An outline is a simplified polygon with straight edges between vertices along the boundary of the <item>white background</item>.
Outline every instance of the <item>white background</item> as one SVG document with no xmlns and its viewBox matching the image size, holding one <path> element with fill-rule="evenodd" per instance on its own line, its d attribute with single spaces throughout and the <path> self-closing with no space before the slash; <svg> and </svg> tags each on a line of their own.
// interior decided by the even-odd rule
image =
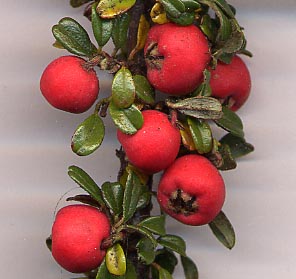
<svg viewBox="0 0 296 279">
<path fill-rule="evenodd" d="M 73 164 L 83 167 L 99 184 L 107 180 L 115 180 L 118 163 L 113 150 L 118 147 L 111 121 L 106 119 L 107 133 L 103 146 L 94 154 L 86 158 L 80 158 L 70 151 L 70 140 L 74 129 L 89 114 L 73 115 L 53 109 L 45 102 L 39 91 L 39 78 L 46 65 L 52 60 L 67 53 L 50 46 L 54 40 L 51 33 L 51 26 L 64 16 L 72 16 L 88 29 L 89 22 L 81 16 L 81 9 L 72 9 L 66 0 L 7 1 L 1 0 L 0 19 L 0 159 L 1 192 L 0 197 L 0 255 L 1 277 L 14 279 L 21 278 L 63 279 L 75 277 L 62 270 L 52 259 L 44 243 L 45 239 L 50 233 L 55 207 L 61 195 L 76 186 L 67 176 L 67 167 Z M 188 254 L 197 262 L 202 279 L 219 279 L 296 278 L 295 214 L 296 186 L 295 172 L 296 138 L 295 126 L 296 112 L 295 108 L 296 102 L 295 92 L 296 72 L 295 67 L 296 31 L 295 0 L 283 1 L 236 1 L 231 2 L 238 9 L 238 18 L 245 31 L 249 43 L 248 47 L 254 54 L 254 59 L 246 59 L 253 78 L 252 94 L 249 101 L 239 113 L 244 122 L 247 139 L 255 145 L 256 152 L 239 161 L 237 170 L 222 173 L 227 185 L 227 199 L 224 210 L 234 225 L 237 235 L 237 244 L 231 252 L 217 242 L 207 226 L 196 228 L 181 225 L 174 221 L 169 222 L 168 231 L 182 235 L 187 240 Z M 102 97 L 110 91 L 110 79 L 100 73 Z M 182 271 L 178 269 L 175 278 L 183 278 Z M 69 195 L 77 193 L 72 190 Z"/>
</svg>

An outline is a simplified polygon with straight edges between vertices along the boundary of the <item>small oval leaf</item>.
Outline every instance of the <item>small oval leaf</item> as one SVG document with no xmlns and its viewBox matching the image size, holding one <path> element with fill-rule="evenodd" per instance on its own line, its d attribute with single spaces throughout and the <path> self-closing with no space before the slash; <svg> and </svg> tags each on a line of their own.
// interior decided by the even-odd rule
<svg viewBox="0 0 296 279">
<path fill-rule="evenodd" d="M 229 220 L 223 212 L 221 211 L 212 222 L 208 223 L 212 231 L 217 238 L 226 248 L 231 249 L 234 247 L 235 243 L 235 233 L 233 228 Z"/>
<path fill-rule="evenodd" d="M 123 275 L 126 273 L 126 258 L 123 249 L 119 243 L 118 243 L 113 246 L 107 249 L 106 255 L 105 257 L 106 261 L 106 265 L 108 270 L 111 274 L 118 275 L 118 276 Z"/>
<path fill-rule="evenodd" d="M 112 100 L 117 107 L 120 108 L 126 108 L 130 107 L 133 103 L 135 98 L 135 86 L 131 72 L 126 68 L 122 67 L 116 74 L 113 80 L 112 85 Z"/>
<path fill-rule="evenodd" d="M 97 11 L 101 18 L 113 18 L 116 16 L 124 13 L 132 7 L 136 2 L 136 0 L 123 0 L 125 1 L 119 0 L 101 0 L 98 5 L 97 7 Z"/>
<path fill-rule="evenodd" d="M 104 124 L 100 117 L 96 114 L 92 114 L 77 127 L 75 132 L 72 138 L 71 147 L 74 153 L 80 156 L 85 156 L 89 155 L 95 151 L 101 144 L 104 138 L 105 133 L 105 129 Z"/>
<path fill-rule="evenodd" d="M 144 237 L 137 243 L 136 247 L 138 255 L 139 258 L 141 262 L 143 262 L 147 265 L 149 265 L 154 262 L 155 257 L 155 253 L 156 255 L 154 248 L 155 248 L 154 245 L 149 238 Z"/>
<path fill-rule="evenodd" d="M 71 18 L 65 17 L 58 22 L 58 24 L 53 26 L 52 32 L 56 40 L 66 49 L 70 52 L 77 55 L 91 57 L 95 55 L 97 51 L 96 47 L 92 43 L 86 31 L 78 22 Z"/>
<path fill-rule="evenodd" d="M 137 132 L 137 130 L 141 128 L 143 124 L 143 117 L 141 112 L 134 104 L 129 107 L 130 108 L 123 109 L 119 108 L 111 101 L 109 106 L 109 110 L 111 117 L 115 124 L 118 129 L 120 129 L 123 133 L 128 134 L 133 134 Z"/>
<path fill-rule="evenodd" d="M 126 225 L 126 228 L 133 231 L 136 231 L 146 237 L 153 243 L 155 249 L 157 246 L 157 242 L 150 231 L 142 227 L 131 225 Z"/>
<path fill-rule="evenodd" d="M 172 275 L 165 269 L 160 267 L 158 271 L 159 273 L 159 279 L 173 279 Z"/>
<path fill-rule="evenodd" d="M 102 192 L 103 198 L 105 202 L 109 209 L 111 209 L 115 215 L 119 215 L 122 213 L 123 207 L 122 207 L 124 191 L 122 185 L 117 182 L 114 183 L 106 182 L 102 185 Z"/>
<path fill-rule="evenodd" d="M 171 235 L 167 234 L 169 235 L 162 236 L 157 239 L 157 242 L 164 247 L 176 252 L 181 255 L 184 256 L 186 256 L 186 244 L 184 240 L 180 237 L 175 235 Z"/>
<path fill-rule="evenodd" d="M 127 262 L 126 269 L 126 273 L 123 275 L 119 276 L 111 274 L 108 270 L 106 265 L 106 261 L 104 258 L 104 260 L 99 267 L 98 270 L 96 277 L 96 279 L 128 279 L 137 279 L 137 275 L 134 267 L 132 263 L 128 261 Z"/>
<path fill-rule="evenodd" d="M 137 97 L 141 99 L 143 101 L 148 104 L 153 104 L 155 101 L 155 93 L 153 89 L 145 76 L 139 75 L 134 75 L 133 78 L 135 86 L 136 93 Z"/>
<path fill-rule="evenodd" d="M 181 256 L 181 260 L 185 276 L 185 279 L 198 279 L 199 277 L 198 270 L 196 265 L 189 257 L 185 257 Z"/>
<path fill-rule="evenodd" d="M 126 50 L 126 44 L 128 35 L 128 31 L 130 20 L 130 15 L 127 13 L 125 13 L 120 16 L 116 17 L 113 22 L 112 37 L 113 42 L 116 49 L 116 50 L 121 49 L 125 54 Z"/>
<path fill-rule="evenodd" d="M 155 216 L 149 217 L 140 222 L 138 225 L 147 229 L 153 233 L 163 236 L 166 234 L 165 227 L 165 216 L 163 215 L 159 215 L 161 216 Z"/>
<path fill-rule="evenodd" d="M 222 164 L 216 168 L 220 169 L 218 170 L 222 170 L 224 171 L 234 169 L 237 167 L 237 164 L 233 157 L 231 153 L 231 151 L 228 145 L 226 144 L 221 144 L 218 149 L 219 152 L 221 157 L 222 157 Z"/>
</svg>

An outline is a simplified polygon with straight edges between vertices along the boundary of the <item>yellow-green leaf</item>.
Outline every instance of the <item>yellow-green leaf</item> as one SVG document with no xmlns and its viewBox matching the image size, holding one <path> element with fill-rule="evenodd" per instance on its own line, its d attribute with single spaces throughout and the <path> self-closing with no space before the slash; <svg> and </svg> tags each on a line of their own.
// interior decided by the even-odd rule
<svg viewBox="0 0 296 279">
<path fill-rule="evenodd" d="M 108 271 L 112 274 L 120 276 L 120 275 L 124 275 L 126 272 L 126 258 L 123 249 L 119 243 L 118 243 L 113 246 L 109 248 L 108 249 L 106 253 L 105 260 L 106 258 L 106 264 Z"/>
<path fill-rule="evenodd" d="M 135 4 L 136 0 L 101 0 L 98 5 L 97 7 L 97 11 L 99 15 L 103 18 L 113 18 L 118 15 L 122 14 L 128 10 Z"/>
</svg>

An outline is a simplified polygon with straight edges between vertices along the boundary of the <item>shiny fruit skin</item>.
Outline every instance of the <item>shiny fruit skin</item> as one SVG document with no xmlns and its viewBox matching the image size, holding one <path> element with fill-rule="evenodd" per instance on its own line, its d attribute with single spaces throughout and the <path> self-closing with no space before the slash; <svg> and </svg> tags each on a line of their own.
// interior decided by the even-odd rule
<svg viewBox="0 0 296 279">
<path fill-rule="evenodd" d="M 57 213 L 55 221 L 52 228 L 52 254 L 55 260 L 65 269 L 74 273 L 79 273 L 88 272 L 98 267 L 104 258 L 105 254 L 105 251 L 100 249 L 102 240 L 106 238 L 110 235 L 110 224 L 107 216 L 96 208 L 86 205 L 70 205 L 63 208 Z"/>
<path fill-rule="evenodd" d="M 185 224 L 195 226 L 207 224 L 215 218 L 222 208 L 225 198 L 225 187 L 224 182 L 219 172 L 210 161 L 203 156 L 199 155 L 186 155 L 181 157 L 180 157 L 166 170 L 161 178 L 158 188 L 157 198 L 160 205 L 163 210 L 172 217 Z M 179 198 L 176 197 L 179 191 Z M 182 201 L 179 199 L 182 194 Z"/>
<path fill-rule="evenodd" d="M 94 103 L 98 96 L 99 90 L 99 81 L 95 72 L 93 69 L 87 69 L 85 66 L 86 61 L 81 58 L 73 56 L 63 56 L 54 60 L 47 66 L 42 75 L 40 81 L 40 90 L 47 101 L 54 107 L 61 110 L 73 113 L 81 113 L 87 111 Z"/>
<path fill-rule="evenodd" d="M 251 88 L 251 79 L 249 71 L 246 65 L 242 59 L 238 56 L 234 56 L 230 64 L 226 64 L 219 61 L 215 70 L 211 70 L 211 75 L 210 84 L 212 91 L 212 96 L 217 98 L 224 99 L 231 98 L 230 103 L 230 108 L 234 111 L 236 111 L 245 103 L 249 96 Z"/>
<path fill-rule="evenodd" d="M 147 77 L 150 83 L 158 90 L 166 94 L 180 96 L 190 93 L 202 82 L 203 76 L 203 72 L 207 66 L 210 60 L 210 54 L 208 42 L 206 38 L 199 28 L 194 25 L 182 26 L 172 23 L 167 23 L 160 25 L 154 25 L 149 32 L 144 50 L 147 67 Z M 161 60 L 155 60 L 154 57 L 159 57 Z M 156 45 L 157 49 L 153 49 Z"/>
<path fill-rule="evenodd" d="M 148 174 L 156 173 L 166 168 L 173 163 L 179 151 L 181 139 L 179 130 L 171 124 L 166 114 L 155 110 L 147 110 L 142 112 L 144 120 L 143 126 L 133 135 L 127 135 L 118 130 L 117 135 L 118 139 L 122 146 L 131 164 Z"/>
</svg>

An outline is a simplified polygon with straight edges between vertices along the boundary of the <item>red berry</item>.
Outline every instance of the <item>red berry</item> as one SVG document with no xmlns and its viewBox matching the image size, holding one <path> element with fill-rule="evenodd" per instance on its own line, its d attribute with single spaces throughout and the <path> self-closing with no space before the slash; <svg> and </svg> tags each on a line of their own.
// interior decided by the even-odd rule
<svg viewBox="0 0 296 279">
<path fill-rule="evenodd" d="M 127 135 L 118 130 L 117 135 L 119 141 L 123 147 L 130 162 L 136 167 L 149 174 L 156 173 L 166 168 L 171 165 L 177 156 L 179 150 L 181 139 L 179 130 L 170 123 L 166 114 L 153 110 L 143 111 L 144 122 L 142 128 L 133 135 Z"/>
<path fill-rule="evenodd" d="M 41 76 L 40 85 L 41 92 L 49 103 L 54 107 L 58 109 L 73 113 L 81 113 L 87 111 L 94 103 L 97 98 L 99 91 L 99 82 L 94 70 L 86 68 L 85 65 L 86 61 L 81 58 L 73 56 L 63 56 L 51 62 L 46 68 Z"/>
<path fill-rule="evenodd" d="M 158 90 L 164 93 L 178 96 L 185 95 L 191 92 L 201 83 L 203 76 L 203 72 L 210 60 L 210 54 L 208 42 L 206 38 L 199 28 L 193 25 L 187 26 L 181 26 L 171 23 L 168 23 L 160 25 L 154 25 L 149 31 L 144 51 L 147 67 L 147 76 L 150 83 Z"/>
<path fill-rule="evenodd" d="M 210 85 L 212 89 L 212 96 L 222 99 L 229 99 L 229 107 L 234 111 L 238 110 L 246 101 L 250 93 L 251 87 L 251 79 L 250 74 L 247 67 L 241 58 L 235 55 L 229 65 L 219 61 L 217 66 L 215 70 L 211 70 L 211 76 Z"/>
<path fill-rule="evenodd" d="M 224 182 L 218 171 L 209 160 L 202 156 L 198 155 L 186 155 L 179 158 L 164 172 L 159 184 L 157 197 L 160 205 L 165 212 L 174 218 L 185 224 L 196 226 L 206 224 L 212 221 L 220 211 L 223 205 L 225 198 L 225 189 Z"/>
<path fill-rule="evenodd" d="M 106 238 L 110 235 L 110 224 L 107 216 L 96 208 L 86 205 L 71 205 L 63 208 L 57 213 L 55 221 L 52 228 L 52 254 L 55 259 L 62 267 L 71 272 L 76 273 L 88 272 L 98 267 L 102 261 L 105 255 L 105 251 L 100 248 L 102 240 Z"/>
</svg>

